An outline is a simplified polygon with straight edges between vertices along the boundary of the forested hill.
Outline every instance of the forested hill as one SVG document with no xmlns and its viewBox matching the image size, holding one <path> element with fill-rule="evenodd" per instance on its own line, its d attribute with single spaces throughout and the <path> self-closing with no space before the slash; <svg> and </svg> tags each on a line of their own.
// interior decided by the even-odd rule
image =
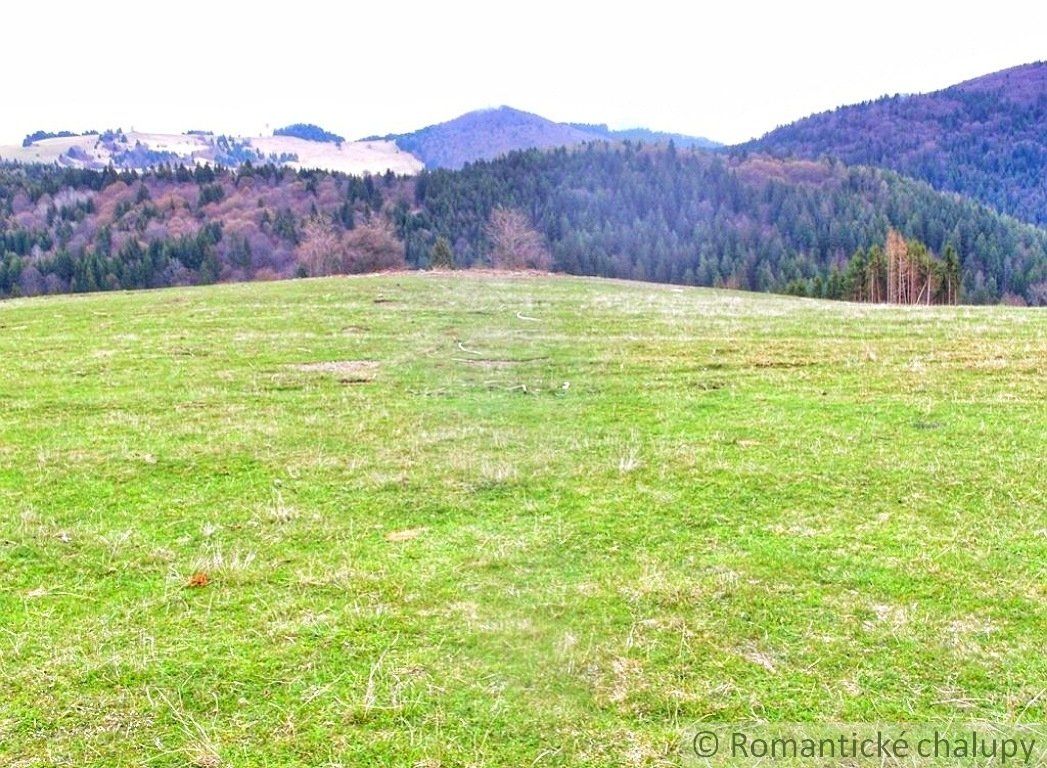
<svg viewBox="0 0 1047 768">
<path fill-rule="evenodd" d="M 668 143 L 671 139 L 678 146 L 714 148 L 722 145 L 705 138 L 641 129 L 612 130 L 606 124 L 558 123 L 538 115 L 503 106 L 498 108 L 470 112 L 449 121 L 426 127 L 412 133 L 387 137 L 394 140 L 399 148 L 416 156 L 429 168 L 457 169 L 470 162 L 498 157 L 512 151 L 535 148 L 540 149 L 576 145 L 592 141 L 615 141 L 626 140 L 654 143 Z"/>
<path fill-rule="evenodd" d="M 818 114 L 788 125 L 736 149 L 760 151 L 783 157 L 815 158 L 828 155 L 850 164 L 864 164 L 890 168 L 928 182 L 937 189 L 959 192 L 1029 222 L 1047 225 L 1047 63 L 1041 62 L 1008 69 L 929 94 L 889 97 Z"/>
<path fill-rule="evenodd" d="M 497 160 L 474 163 L 459 171 L 427 171 L 416 177 L 363 177 L 265 166 L 234 169 L 163 167 L 146 173 L 61 169 L 43 166 L 0 166 L 0 296 L 152 287 L 220 281 L 282 278 L 410 266 L 427 267 L 435 255 L 460 267 L 490 263 L 493 225 L 497 212 L 515 212 L 502 221 L 523 221 L 553 256 L 553 268 L 572 273 L 771 291 L 794 290 L 833 296 L 827 288 L 855 250 L 883 242 L 891 226 L 941 255 L 950 244 L 962 260 L 963 301 L 986 302 L 1007 299 L 1047 305 L 1047 231 L 999 215 L 985 207 L 888 172 L 827 162 L 730 157 L 674 147 L 594 142 L 575 149 L 515 152 Z"/>
<path fill-rule="evenodd" d="M 469 162 L 497 157 L 511 151 L 527 148 L 545 148 L 574 145 L 593 139 L 594 135 L 571 125 L 557 123 L 540 116 L 504 106 L 498 108 L 470 112 L 446 122 L 426 127 L 412 133 L 392 137 L 399 148 L 416 156 L 429 168 L 442 168 L 457 169 Z"/>
<path fill-rule="evenodd" d="M 162 166 L 148 172 L 72 169 L 38 165 L 21 166 L 0 164 L 0 297 L 154 287 L 262 279 L 274 279 L 338 272 L 364 272 L 404 266 L 403 248 L 381 211 L 405 184 L 393 174 L 358 177 L 320 171 L 294 171 L 285 167 L 244 165 L 238 170 Z"/>
<path fill-rule="evenodd" d="M 882 170 L 847 167 L 836 162 L 785 161 L 762 157 L 724 157 L 711 153 L 593 144 L 576 151 L 522 152 L 495 161 L 475 163 L 459 172 L 425 171 L 417 180 L 416 199 L 423 210 L 399 225 L 406 234 L 408 258 L 421 259 L 435 236 L 447 237 L 465 264 L 483 258 L 486 220 L 493 207 L 501 206 L 523 210 L 549 242 L 556 267 L 571 273 L 777 291 L 797 282 L 826 284 L 834 268 L 841 268 L 855 250 L 883 242 L 890 226 L 941 254 L 951 244 L 962 260 L 965 301 L 995 301 L 1008 292 L 1035 303 L 1047 303 L 1047 231 L 1002 216 L 981 205 Z"/>
</svg>

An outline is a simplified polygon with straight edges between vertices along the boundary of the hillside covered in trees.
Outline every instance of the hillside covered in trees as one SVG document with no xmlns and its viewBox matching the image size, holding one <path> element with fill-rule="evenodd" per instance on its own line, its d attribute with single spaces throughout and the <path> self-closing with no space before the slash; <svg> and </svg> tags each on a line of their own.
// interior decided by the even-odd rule
<svg viewBox="0 0 1047 768">
<path fill-rule="evenodd" d="M 975 302 L 1004 300 L 1047 304 L 1047 232 L 999 215 L 982 206 L 885 171 L 846 167 L 836 162 L 784 161 L 763 157 L 733 157 L 663 146 L 594 142 L 575 149 L 516 152 L 497 160 L 472 163 L 460 171 L 430 170 L 416 177 L 362 176 L 246 165 L 237 170 L 164 166 L 145 173 L 0 165 L 0 297 L 371 271 L 402 266 L 513 264 L 498 255 L 522 243 L 535 255 L 534 264 L 572 273 L 847 298 L 832 292 L 856 252 L 884 243 L 891 227 L 940 256 L 951 250 L 959 261 L 960 300 Z"/>
<path fill-rule="evenodd" d="M 404 266 L 403 248 L 381 212 L 386 195 L 402 186 L 395 176 L 359 177 L 248 164 L 235 171 L 199 166 L 194 169 L 164 167 L 145 173 L 0 165 L 0 296 L 140 288 L 259 279 L 273 279 L 336 272 L 363 272 Z"/>
<path fill-rule="evenodd" d="M 818 114 L 780 128 L 734 150 L 756 151 L 782 157 L 805 158 L 833 157 L 846 163 L 884 167 L 928 182 L 937 189 L 958 192 L 1034 224 L 1047 225 L 1047 66 L 1045 61 L 1012 68 L 928 94 L 891 96 Z"/>
<path fill-rule="evenodd" d="M 577 151 L 521 152 L 493 161 L 475 163 L 458 172 L 432 171 L 417 177 L 415 198 L 420 211 L 397 218 L 397 226 L 406 239 L 408 260 L 420 263 L 435 237 L 446 237 L 460 263 L 468 265 L 485 259 L 489 240 L 486 224 L 492 210 L 502 207 L 524 211 L 548 242 L 556 269 L 574 273 L 778 292 L 802 283 L 813 295 L 822 295 L 834 270 L 843 270 L 855 251 L 884 243 L 891 227 L 940 255 L 952 247 L 962 262 L 963 300 L 988 303 L 1008 296 L 1035 303 L 1047 303 L 1047 231 L 1002 216 L 983 206 L 883 170 L 847 167 L 834 161 L 785 161 L 756 156 L 741 157 L 631 145 L 591 144 Z"/>
</svg>

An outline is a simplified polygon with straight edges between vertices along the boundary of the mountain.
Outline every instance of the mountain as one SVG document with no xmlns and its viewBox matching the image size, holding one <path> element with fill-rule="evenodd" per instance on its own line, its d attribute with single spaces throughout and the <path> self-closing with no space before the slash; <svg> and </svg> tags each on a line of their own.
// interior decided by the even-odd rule
<svg viewBox="0 0 1047 768">
<path fill-rule="evenodd" d="M 490 159 L 518 149 L 569 146 L 597 139 L 596 135 L 569 125 L 554 122 L 538 115 L 503 106 L 498 108 L 470 112 L 449 121 L 426 127 L 412 133 L 392 137 L 399 148 L 416 156 L 429 168 L 459 168 L 467 163 L 482 159 Z"/>
<path fill-rule="evenodd" d="M 818 114 L 772 131 L 761 138 L 734 149 L 766 152 L 778 157 L 815 158 L 828 155 L 849 164 L 876 165 L 931 183 L 936 189 L 961 193 L 1029 222 L 1047 226 L 1047 62 L 1038 62 L 997 72 L 932 93 L 917 95 L 897 95 Z"/>
<path fill-rule="evenodd" d="M 271 163 L 295 169 L 314 168 L 358 174 L 381 174 L 389 170 L 401 174 L 414 174 L 423 166 L 415 157 L 399 149 L 393 142 L 379 139 L 351 142 L 332 140 L 341 138 L 313 126 L 300 124 L 277 130 L 285 135 L 246 137 L 218 135 L 205 131 L 192 131 L 181 134 L 171 134 L 112 130 L 79 134 L 64 131 L 52 134 L 41 132 L 28 136 L 21 146 L 0 146 L 0 159 L 13 162 L 54 164 L 62 167 L 100 170 L 110 165 L 117 169 L 140 170 L 164 164 L 218 164 L 235 167 L 249 161 L 253 164 Z M 316 140 L 324 135 L 330 139 Z"/>
<path fill-rule="evenodd" d="M 419 158 L 427 168 L 457 169 L 470 162 L 495 158 L 515 150 L 550 148 L 575 145 L 592 141 L 622 141 L 667 142 L 672 139 L 678 146 L 711 148 L 721 146 L 707 139 L 642 129 L 612 130 L 602 124 L 558 123 L 537 115 L 505 106 L 497 108 L 470 112 L 449 121 L 424 128 L 416 132 L 389 137 L 403 150 Z"/>
</svg>

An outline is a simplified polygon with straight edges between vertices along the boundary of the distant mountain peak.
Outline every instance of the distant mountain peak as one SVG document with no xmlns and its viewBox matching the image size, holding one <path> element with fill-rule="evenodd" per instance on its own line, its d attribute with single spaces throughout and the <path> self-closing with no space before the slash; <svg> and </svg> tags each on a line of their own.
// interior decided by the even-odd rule
<svg viewBox="0 0 1047 768">
<path fill-rule="evenodd" d="M 575 144 L 588 140 L 590 136 L 569 126 L 559 124 L 534 114 L 503 105 L 498 107 L 471 111 L 445 122 L 425 127 L 415 132 L 393 137 L 400 148 L 415 155 L 428 167 L 459 168 L 469 162 L 496 157 L 516 149 L 531 148 L 542 148 Z"/>
<path fill-rule="evenodd" d="M 721 146 L 707 139 L 652 131 L 645 129 L 611 130 L 605 124 L 559 123 L 536 114 L 505 105 L 469 111 L 445 122 L 425 127 L 415 132 L 391 137 L 400 148 L 415 155 L 430 168 L 459 168 L 467 163 L 485 159 L 491 159 L 515 150 L 570 146 L 592 141 L 614 141 L 627 140 L 653 142 L 674 141 L 677 145 L 710 148 Z"/>
</svg>

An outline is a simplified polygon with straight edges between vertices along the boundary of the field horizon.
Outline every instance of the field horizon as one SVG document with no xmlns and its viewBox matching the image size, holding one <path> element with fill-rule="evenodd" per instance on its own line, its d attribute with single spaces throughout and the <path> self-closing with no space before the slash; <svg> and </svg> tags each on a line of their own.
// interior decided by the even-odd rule
<svg viewBox="0 0 1047 768">
<path fill-rule="evenodd" d="M 558 275 L 415 271 L 0 301 L 0 570 L 0 764 L 104 766 L 405 765 L 678 766 L 682 733 L 697 722 L 1046 721 L 1047 503 L 1042 477 L 1047 417 L 1047 312 L 1004 306 L 893 306 Z"/>
</svg>

